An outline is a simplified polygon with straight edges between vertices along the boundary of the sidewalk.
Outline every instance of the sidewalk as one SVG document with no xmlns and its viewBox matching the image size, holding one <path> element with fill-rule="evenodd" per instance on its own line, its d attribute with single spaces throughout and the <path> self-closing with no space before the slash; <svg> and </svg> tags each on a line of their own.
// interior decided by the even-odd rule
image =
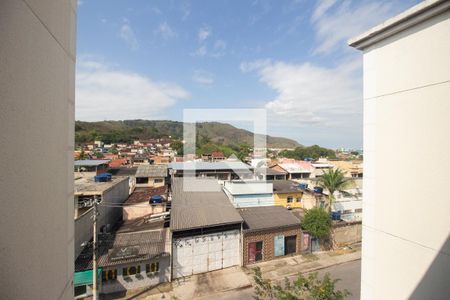
<svg viewBox="0 0 450 300">
<path fill-rule="evenodd" d="M 341 250 L 288 257 L 251 265 L 247 267 L 233 267 L 225 269 L 191 276 L 160 285 L 149 290 L 143 289 L 139 290 L 129 291 L 121 297 L 111 297 L 106 299 L 125 299 L 129 300 L 140 299 L 152 300 L 161 299 L 197 299 L 201 300 L 212 299 L 252 299 L 253 295 L 253 268 L 260 267 L 264 278 L 276 281 L 284 280 L 285 277 L 293 277 L 300 273 L 306 273 L 311 272 L 352 261 L 361 259 L 361 253 L 359 249 L 348 250 Z"/>
<path fill-rule="evenodd" d="M 352 261 L 359 260 L 361 257 L 361 253 L 359 249 L 355 250 L 348 250 L 350 251 L 341 250 L 294 256 L 251 265 L 244 269 L 247 275 L 251 277 L 253 276 L 253 268 L 260 267 L 263 277 L 263 278 L 273 280 L 282 280 L 286 277 L 296 276 L 299 273 L 306 273 L 311 272 L 332 266 Z"/>
</svg>

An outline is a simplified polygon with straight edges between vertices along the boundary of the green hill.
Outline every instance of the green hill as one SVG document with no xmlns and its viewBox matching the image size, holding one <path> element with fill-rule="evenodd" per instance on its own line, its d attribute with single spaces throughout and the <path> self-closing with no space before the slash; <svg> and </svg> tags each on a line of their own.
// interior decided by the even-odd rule
<svg viewBox="0 0 450 300">
<path fill-rule="evenodd" d="M 107 143 L 131 142 L 136 139 L 144 140 L 154 138 L 170 137 L 182 140 L 183 134 L 183 122 L 163 120 L 125 120 L 123 121 L 108 121 L 92 122 L 76 121 L 75 126 L 75 142 L 78 144 L 92 142 L 98 138 Z M 237 128 L 229 124 L 216 122 L 197 123 L 197 134 L 200 139 L 211 141 L 215 144 L 219 144 L 229 146 L 236 146 L 244 144 L 253 145 L 253 133 L 247 130 Z M 272 148 L 294 148 L 300 145 L 295 141 L 287 138 L 267 136 L 267 147 Z M 266 136 L 258 135 L 261 138 Z"/>
</svg>

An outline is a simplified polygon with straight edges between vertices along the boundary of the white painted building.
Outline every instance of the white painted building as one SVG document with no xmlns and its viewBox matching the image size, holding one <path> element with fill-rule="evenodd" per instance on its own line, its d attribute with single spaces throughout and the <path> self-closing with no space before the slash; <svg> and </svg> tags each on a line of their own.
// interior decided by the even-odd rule
<svg viewBox="0 0 450 300">
<path fill-rule="evenodd" d="M 251 207 L 266 206 L 271 206 L 275 205 L 273 194 L 273 183 L 269 183 L 265 181 L 224 181 L 224 191 L 230 200 L 233 205 L 237 208 Z"/>
<path fill-rule="evenodd" d="M 350 41 L 350 45 L 362 51 L 364 63 L 364 195 L 363 210 L 361 299 L 448 299 L 450 294 L 450 193 L 448 187 L 450 175 L 450 1 L 430 0 L 421 3 Z M 433 182 L 432 186 L 424 186 L 421 182 Z M 433 163 L 438 158 L 439 164 Z"/>
</svg>

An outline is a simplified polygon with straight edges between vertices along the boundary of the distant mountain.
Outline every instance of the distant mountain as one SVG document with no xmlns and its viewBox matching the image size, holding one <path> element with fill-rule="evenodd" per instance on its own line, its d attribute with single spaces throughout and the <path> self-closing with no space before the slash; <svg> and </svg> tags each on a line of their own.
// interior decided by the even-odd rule
<svg viewBox="0 0 450 300">
<path fill-rule="evenodd" d="M 154 138 L 158 138 L 171 136 L 173 138 L 182 139 L 183 135 L 183 122 L 164 120 L 125 120 L 123 121 L 108 121 L 92 122 L 76 121 L 75 126 L 75 141 L 77 144 L 89 142 L 99 139 L 107 143 L 130 142 L 136 139 L 144 140 Z M 247 130 L 237 128 L 229 124 L 216 122 L 204 122 L 197 124 L 197 134 L 200 139 L 205 139 L 215 143 L 230 146 L 236 146 L 242 144 L 247 144 L 253 147 L 253 133 Z M 287 138 L 267 136 L 266 145 L 270 148 L 294 148 L 300 145 L 295 141 Z M 264 135 L 257 135 L 257 138 L 264 138 Z"/>
</svg>

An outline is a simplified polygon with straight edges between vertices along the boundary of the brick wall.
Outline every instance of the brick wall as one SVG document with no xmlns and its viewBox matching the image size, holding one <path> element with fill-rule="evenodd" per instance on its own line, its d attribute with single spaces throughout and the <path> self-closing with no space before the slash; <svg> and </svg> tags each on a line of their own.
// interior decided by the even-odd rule
<svg viewBox="0 0 450 300">
<path fill-rule="evenodd" d="M 256 242 L 261 241 L 263 242 L 262 256 L 262 260 L 258 262 L 271 260 L 275 258 L 280 258 L 286 256 L 274 256 L 274 237 L 278 235 L 290 236 L 295 235 L 297 236 L 296 243 L 296 251 L 295 255 L 300 254 L 301 250 L 301 237 L 302 239 L 301 230 L 299 227 L 290 227 L 292 228 L 282 229 L 266 230 L 264 231 L 244 233 L 243 244 L 243 265 L 249 265 L 248 254 L 248 244 L 252 242 Z"/>
</svg>

